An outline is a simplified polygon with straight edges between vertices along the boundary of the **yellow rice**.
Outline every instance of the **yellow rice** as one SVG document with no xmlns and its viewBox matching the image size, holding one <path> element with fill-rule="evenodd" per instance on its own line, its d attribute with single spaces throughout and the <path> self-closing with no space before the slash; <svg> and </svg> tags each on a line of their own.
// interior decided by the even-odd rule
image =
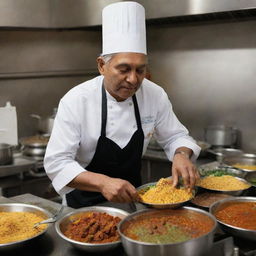
<svg viewBox="0 0 256 256">
<path fill-rule="evenodd" d="M 45 219 L 33 213 L 29 212 L 0 212 L 0 244 L 3 244 L 22 240 L 33 237 L 45 229 L 47 226 L 46 224 L 40 225 L 36 228 L 33 227 L 34 224 L 43 220 Z"/>
<path fill-rule="evenodd" d="M 192 192 L 189 189 L 185 188 L 176 188 L 172 187 L 171 180 L 169 179 L 162 178 L 157 182 L 156 186 L 151 188 L 145 192 L 143 190 L 139 191 L 139 195 L 142 202 L 154 204 L 167 204 L 183 202 L 191 199 L 193 196 Z"/>
<path fill-rule="evenodd" d="M 247 189 L 251 186 L 240 180 L 239 180 L 232 176 L 228 175 L 224 175 L 222 176 L 208 176 L 198 181 L 197 185 L 198 185 L 204 188 L 209 189 L 223 191 L 231 191 Z"/>
</svg>

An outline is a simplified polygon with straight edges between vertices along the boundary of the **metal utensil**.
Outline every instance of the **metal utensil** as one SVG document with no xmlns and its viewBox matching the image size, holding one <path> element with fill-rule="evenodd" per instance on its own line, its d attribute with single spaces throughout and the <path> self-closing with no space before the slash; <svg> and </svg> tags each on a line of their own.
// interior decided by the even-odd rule
<svg viewBox="0 0 256 256">
<path fill-rule="evenodd" d="M 35 228 L 42 224 L 47 224 L 56 222 L 59 218 L 64 208 L 64 205 L 62 205 L 59 211 L 52 217 L 42 221 L 34 224 L 34 228 Z"/>
</svg>

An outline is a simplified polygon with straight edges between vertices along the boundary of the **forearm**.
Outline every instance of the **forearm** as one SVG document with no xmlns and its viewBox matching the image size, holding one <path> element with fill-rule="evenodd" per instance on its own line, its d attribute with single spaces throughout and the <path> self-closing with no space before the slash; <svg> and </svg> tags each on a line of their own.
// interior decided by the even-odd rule
<svg viewBox="0 0 256 256">
<path fill-rule="evenodd" d="M 67 184 L 67 186 L 81 190 L 83 190 L 95 192 L 101 192 L 101 189 L 103 185 L 109 177 L 105 175 L 88 171 L 85 171 L 76 176 L 71 182 Z"/>
</svg>

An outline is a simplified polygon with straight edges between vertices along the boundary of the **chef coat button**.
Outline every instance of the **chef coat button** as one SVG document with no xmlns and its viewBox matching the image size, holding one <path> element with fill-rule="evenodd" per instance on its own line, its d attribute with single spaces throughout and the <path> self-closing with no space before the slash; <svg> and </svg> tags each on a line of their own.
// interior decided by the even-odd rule
<svg viewBox="0 0 256 256">
<path fill-rule="evenodd" d="M 133 125 L 133 128 L 136 128 L 136 125 Z"/>
<path fill-rule="evenodd" d="M 113 126 L 114 124 L 112 121 L 111 125 Z"/>
<path fill-rule="evenodd" d="M 112 105 L 110 105 L 109 108 L 112 109 Z"/>
<path fill-rule="evenodd" d="M 132 102 L 129 102 L 129 105 L 132 106 Z"/>
</svg>

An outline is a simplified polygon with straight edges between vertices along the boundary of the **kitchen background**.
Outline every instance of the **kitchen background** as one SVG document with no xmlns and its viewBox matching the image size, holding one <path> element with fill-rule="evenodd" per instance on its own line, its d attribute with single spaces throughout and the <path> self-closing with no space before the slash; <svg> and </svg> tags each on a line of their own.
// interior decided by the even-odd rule
<svg viewBox="0 0 256 256">
<path fill-rule="evenodd" d="M 255 134 L 256 120 L 255 116 L 256 106 L 256 20 L 233 20 L 224 22 L 214 21 L 174 24 L 147 25 L 147 32 L 149 63 L 152 79 L 166 90 L 170 98 L 177 116 L 190 131 L 191 135 L 197 139 L 204 139 L 204 127 L 214 124 L 222 124 L 236 126 L 241 133 L 240 145 L 243 150 L 249 152 L 256 152 L 256 138 Z M 18 125 L 18 137 L 36 135 L 37 127 L 37 121 L 30 117 L 31 113 L 47 116 L 51 115 L 53 108 L 57 106 L 60 99 L 70 88 L 97 75 L 96 64 L 95 60 L 101 51 L 101 32 L 99 28 L 91 29 L 67 30 L 69 29 L 53 30 L 32 29 L 20 30 L 21 29 L 0 29 L 0 106 L 3 107 L 8 100 L 17 107 Z"/>
</svg>

